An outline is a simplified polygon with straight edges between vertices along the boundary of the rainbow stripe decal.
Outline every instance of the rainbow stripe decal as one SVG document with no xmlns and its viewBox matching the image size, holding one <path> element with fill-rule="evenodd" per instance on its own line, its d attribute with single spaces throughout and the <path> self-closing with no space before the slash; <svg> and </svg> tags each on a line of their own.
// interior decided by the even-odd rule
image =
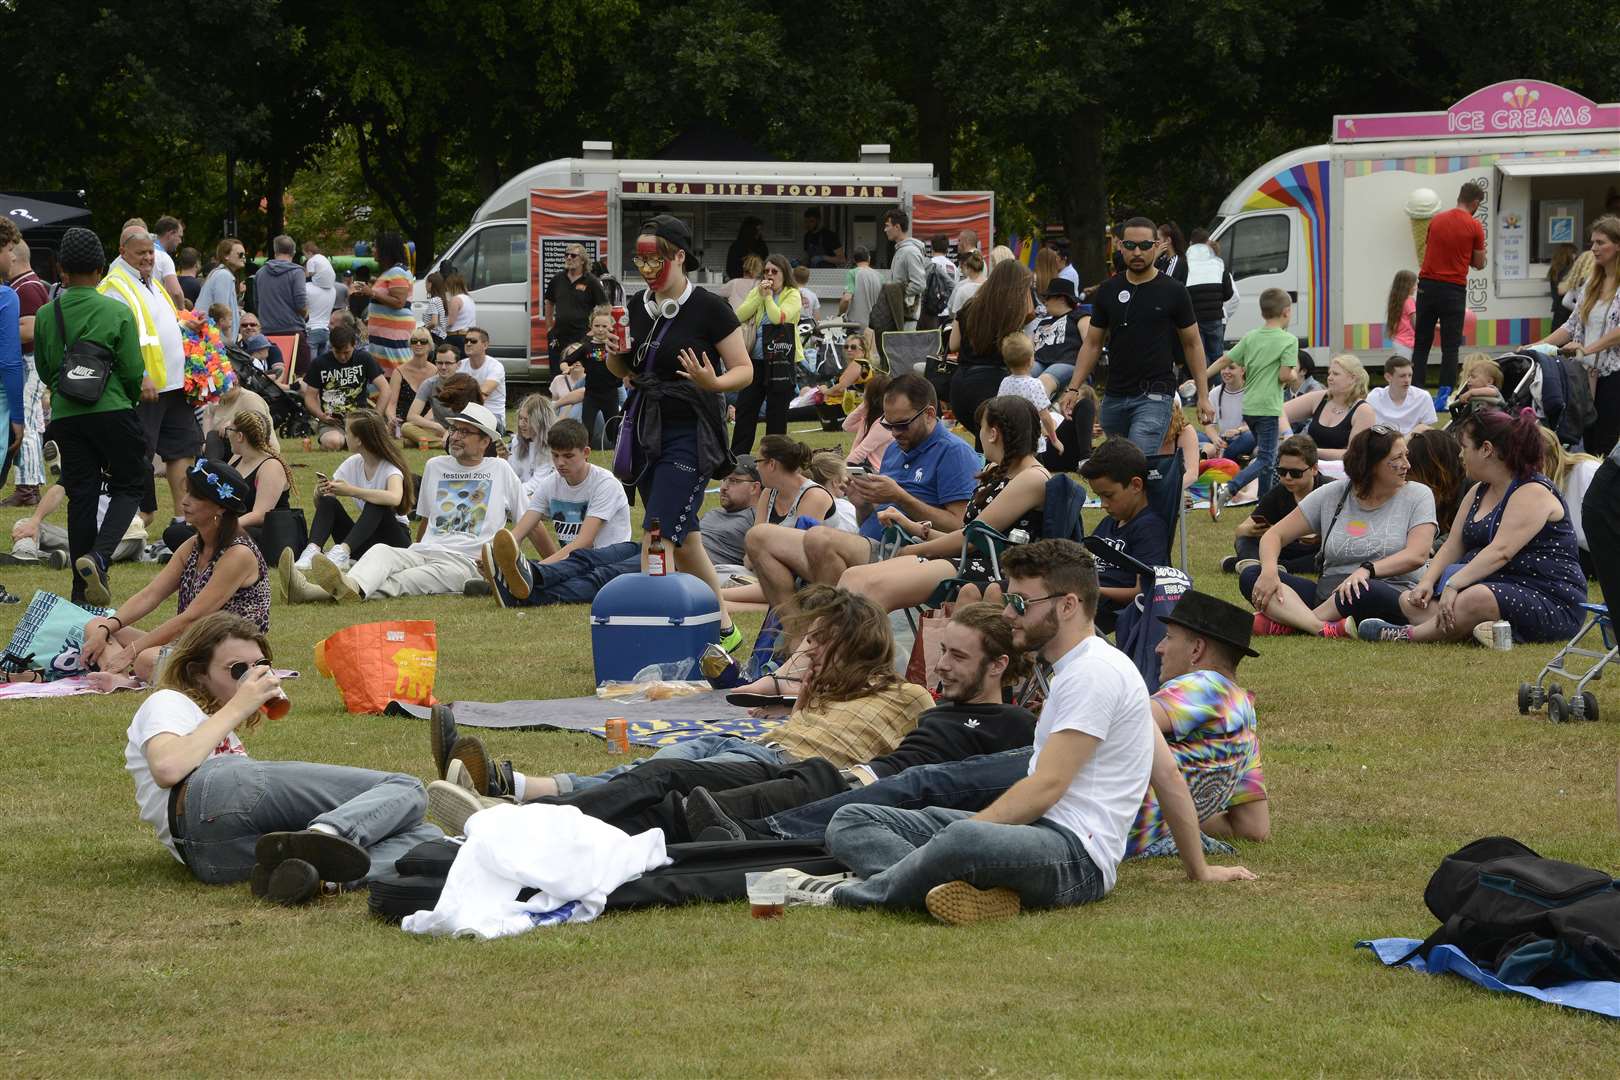
<svg viewBox="0 0 1620 1080">
<path fill-rule="evenodd" d="M 1364 160 L 1348 160 L 1343 163 L 1344 177 L 1358 177 L 1384 172 L 1404 172 L 1421 175 L 1438 175 L 1492 166 L 1499 161 L 1541 158 L 1584 157 L 1617 157 L 1608 151 L 1592 149 L 1563 150 L 1448 157 L 1427 156 L 1396 159 Z"/>
<path fill-rule="evenodd" d="M 1305 221 L 1304 236 L 1305 253 L 1311 276 L 1311 311 L 1301 314 L 1299 324 L 1311 327 L 1307 346 L 1328 342 L 1330 338 L 1328 305 L 1325 300 L 1329 295 L 1330 235 L 1327 225 L 1330 209 L 1329 165 L 1325 159 L 1295 166 L 1260 185 L 1259 189 L 1245 201 L 1244 210 L 1291 208 L 1299 210 Z"/>
<path fill-rule="evenodd" d="M 1548 335 L 1553 328 L 1550 318 L 1523 318 L 1519 319 L 1479 320 L 1465 330 L 1463 345 L 1488 348 L 1525 345 L 1535 342 Z M 1344 328 L 1343 347 L 1349 351 L 1379 351 L 1388 347 L 1384 324 L 1347 324 Z"/>
</svg>

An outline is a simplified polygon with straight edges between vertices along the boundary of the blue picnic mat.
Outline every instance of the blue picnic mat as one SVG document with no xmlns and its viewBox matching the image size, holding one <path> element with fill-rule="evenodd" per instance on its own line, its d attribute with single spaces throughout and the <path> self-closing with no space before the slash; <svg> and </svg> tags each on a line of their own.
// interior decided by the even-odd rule
<svg viewBox="0 0 1620 1080">
<path fill-rule="evenodd" d="M 1416 971 L 1434 974 L 1452 973 L 1467 979 L 1489 990 L 1519 994 L 1545 1002 L 1613 1018 L 1620 1018 L 1620 982 L 1604 981 L 1578 981 L 1547 988 L 1508 984 L 1481 969 L 1455 946 L 1441 945 L 1432 950 L 1427 962 L 1421 957 L 1414 957 L 1403 965 Z M 1394 965 L 1422 943 L 1419 939 L 1386 938 L 1358 942 L 1356 947 L 1370 949 L 1386 967 Z"/>
</svg>

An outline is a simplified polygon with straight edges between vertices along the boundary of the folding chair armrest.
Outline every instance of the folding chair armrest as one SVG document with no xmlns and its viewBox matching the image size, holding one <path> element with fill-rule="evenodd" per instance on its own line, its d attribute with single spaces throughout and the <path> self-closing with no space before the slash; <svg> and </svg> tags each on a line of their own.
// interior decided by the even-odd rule
<svg viewBox="0 0 1620 1080">
<path fill-rule="evenodd" d="M 902 548 L 920 542 L 895 524 L 891 524 L 885 527 L 879 543 L 878 555 L 880 560 L 891 557 L 899 552 Z"/>
</svg>

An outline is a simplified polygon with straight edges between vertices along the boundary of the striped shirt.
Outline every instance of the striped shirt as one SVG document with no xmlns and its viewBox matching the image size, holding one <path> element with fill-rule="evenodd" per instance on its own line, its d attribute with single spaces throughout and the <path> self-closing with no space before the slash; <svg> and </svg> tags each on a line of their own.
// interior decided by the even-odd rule
<svg viewBox="0 0 1620 1080">
<path fill-rule="evenodd" d="M 852 700 L 828 703 L 815 709 L 793 712 L 785 723 L 756 741 L 779 748 L 799 760 L 819 757 L 842 769 L 894 751 L 903 737 L 915 729 L 918 717 L 936 703 L 923 687 L 904 681 L 895 685 Z"/>
<path fill-rule="evenodd" d="M 368 310 L 368 350 L 376 362 L 385 370 L 390 370 L 408 361 L 410 357 L 409 336 L 416 326 L 416 317 L 408 301 L 415 277 L 403 266 L 397 265 L 377 277 L 373 285 L 373 293 L 398 291 L 391 288 L 403 284 L 407 302 L 407 306 L 398 309 L 372 301 Z"/>
</svg>

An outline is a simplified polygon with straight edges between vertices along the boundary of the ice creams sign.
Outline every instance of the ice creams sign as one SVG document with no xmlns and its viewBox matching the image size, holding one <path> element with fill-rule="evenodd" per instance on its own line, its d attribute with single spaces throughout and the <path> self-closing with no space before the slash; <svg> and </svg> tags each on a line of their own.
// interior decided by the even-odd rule
<svg viewBox="0 0 1620 1080">
<path fill-rule="evenodd" d="M 1334 142 L 1471 137 L 1562 132 L 1596 132 L 1620 130 L 1620 104 L 1601 105 L 1566 88 L 1535 80 L 1506 80 L 1472 93 L 1444 112 L 1337 116 L 1334 123 Z"/>
</svg>

